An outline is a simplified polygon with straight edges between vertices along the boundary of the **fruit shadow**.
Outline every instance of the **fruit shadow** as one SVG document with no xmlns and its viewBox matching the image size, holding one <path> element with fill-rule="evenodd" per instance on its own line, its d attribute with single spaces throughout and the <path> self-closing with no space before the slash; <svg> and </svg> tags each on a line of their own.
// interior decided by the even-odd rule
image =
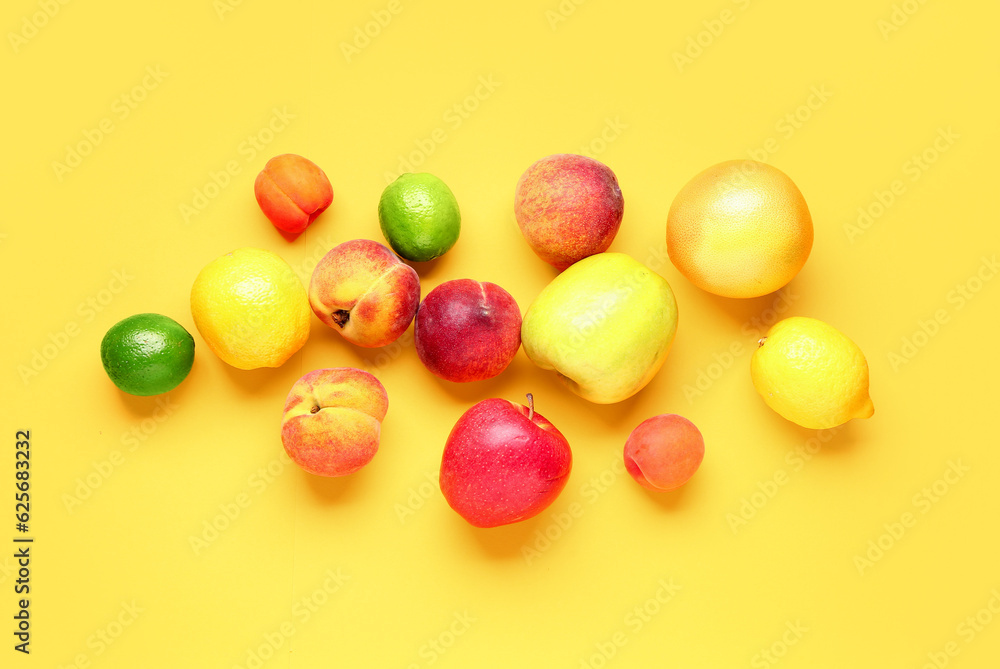
<svg viewBox="0 0 1000 669">
<path fill-rule="evenodd" d="M 794 290 L 794 278 L 788 285 L 770 293 L 758 297 L 748 298 L 734 298 L 719 296 L 697 288 L 691 288 L 698 296 L 701 304 L 711 305 L 710 309 L 728 316 L 734 327 L 738 328 L 736 335 L 743 336 L 744 325 L 765 333 L 773 323 L 793 314 L 798 295 Z M 762 315 L 770 308 L 776 312 L 766 325 L 762 320 Z M 781 291 L 789 292 L 791 297 L 785 297 Z M 754 319 L 760 321 L 755 324 Z"/>
<path fill-rule="evenodd" d="M 818 451 L 814 455 L 819 458 L 850 454 L 855 451 L 859 443 L 866 440 L 859 432 L 865 428 L 855 419 L 834 428 L 816 430 L 800 426 L 784 418 L 772 410 L 770 420 L 776 424 L 776 429 L 780 429 L 787 434 L 793 435 L 793 448 L 810 448 L 810 454 L 818 439 L 820 445 Z"/>
<path fill-rule="evenodd" d="M 492 378 L 479 381 L 463 382 L 454 382 L 443 379 L 428 372 L 429 376 L 434 379 L 440 389 L 455 399 L 469 406 L 490 397 L 499 397 L 523 404 L 527 403 L 525 393 L 530 392 L 534 393 L 536 404 L 540 395 L 534 387 L 537 382 L 528 378 L 538 368 L 519 352 L 504 371 Z"/>
<path fill-rule="evenodd" d="M 202 374 L 198 371 L 201 364 L 196 357 L 191 370 L 185 379 L 175 388 L 165 393 L 149 396 L 137 396 L 129 394 L 119 389 L 114 388 L 123 407 L 133 416 L 138 419 L 151 417 L 154 412 L 166 403 L 183 405 L 190 393 L 199 391 L 193 389 L 198 383 L 198 378 Z"/>
<path fill-rule="evenodd" d="M 643 495 L 654 505 L 660 508 L 663 512 L 678 513 L 682 511 L 685 506 L 689 504 L 692 497 L 691 488 L 697 488 L 700 484 L 697 472 L 690 480 L 678 488 L 670 491 L 655 491 L 642 487 L 638 493 Z"/>
<path fill-rule="evenodd" d="M 249 370 L 238 369 L 220 360 L 215 362 L 221 365 L 231 384 L 247 395 L 276 393 L 279 397 L 284 397 L 287 392 L 288 380 L 284 377 L 288 372 L 281 367 L 277 368 L 270 368 L 266 367 Z"/>
<path fill-rule="evenodd" d="M 470 537 L 483 553 L 493 559 L 502 560 L 520 559 L 522 546 L 530 545 L 531 540 L 543 519 L 543 513 L 529 519 L 516 523 L 490 528 L 479 528 L 463 522 L 465 526 L 465 535 Z"/>
<path fill-rule="evenodd" d="M 346 476 L 328 477 L 315 475 L 296 467 L 295 474 L 301 481 L 296 486 L 309 490 L 311 501 L 326 506 L 350 504 L 364 497 L 365 491 L 372 488 L 370 467 L 364 467 L 358 471 Z"/>
</svg>

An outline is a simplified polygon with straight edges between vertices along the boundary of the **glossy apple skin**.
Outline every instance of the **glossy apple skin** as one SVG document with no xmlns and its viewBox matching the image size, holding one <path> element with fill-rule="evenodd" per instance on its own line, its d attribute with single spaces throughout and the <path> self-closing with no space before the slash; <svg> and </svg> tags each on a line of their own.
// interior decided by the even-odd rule
<svg viewBox="0 0 1000 669">
<path fill-rule="evenodd" d="M 566 485 L 572 466 L 572 454 L 566 438 L 544 417 L 525 406 L 496 397 L 478 403 L 461 416 L 448 437 L 442 459 L 440 474 L 440 488 L 450 506 L 474 527 L 487 528 L 518 522 L 537 515 L 551 504 Z"/>
<path fill-rule="evenodd" d="M 255 197 L 262 211 L 276 228 L 288 233 L 298 234 L 304 231 L 332 202 L 334 194 L 328 177 L 314 162 L 295 154 L 283 154 L 270 159 L 255 179 L 254 188 Z"/>
<path fill-rule="evenodd" d="M 388 410 L 388 397 L 382 384 L 370 373 L 353 368 L 329 368 L 315 370 L 304 375 L 293 385 L 286 399 L 282 423 L 281 437 L 284 448 L 289 457 L 305 470 L 313 474 L 330 477 L 343 476 L 353 473 L 368 463 L 378 450 L 381 424 Z"/>
<path fill-rule="evenodd" d="M 604 164 L 591 158 L 574 154 L 557 154 L 545 157 L 530 166 L 520 178 L 515 190 L 515 216 L 522 233 L 529 245 L 539 257 L 562 271 L 584 257 L 607 251 L 620 227 L 624 209 L 623 197 L 615 173 Z"/>
<path fill-rule="evenodd" d="M 415 270 L 398 259 L 388 247 L 368 239 L 358 239 L 342 243 L 329 251 L 319 262 L 313 272 L 308 290 L 310 306 L 323 323 L 339 332 L 348 341 L 362 347 L 379 347 L 392 343 L 406 330 L 415 315 L 420 300 L 420 281 Z"/>
<path fill-rule="evenodd" d="M 688 420 L 676 414 L 663 414 L 644 420 L 628 437 L 624 449 L 624 462 L 627 471 L 638 483 L 649 490 L 660 491 L 674 490 L 685 484 L 699 468 L 704 456 L 704 439 L 698 428 Z"/>
<path fill-rule="evenodd" d="M 446 282 L 433 289 L 424 299 L 418 309 L 415 322 L 415 345 L 419 358 L 430 371 L 440 378 L 455 382 L 468 382 L 487 379 L 497 376 L 510 364 L 520 346 L 521 312 L 514 298 L 497 284 L 467 279 L 459 279 Z"/>
</svg>

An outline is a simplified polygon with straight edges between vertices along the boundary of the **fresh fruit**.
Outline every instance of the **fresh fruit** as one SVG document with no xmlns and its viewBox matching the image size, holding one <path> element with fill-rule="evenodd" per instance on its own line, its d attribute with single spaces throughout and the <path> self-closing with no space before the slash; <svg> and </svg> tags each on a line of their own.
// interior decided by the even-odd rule
<svg viewBox="0 0 1000 669">
<path fill-rule="evenodd" d="M 309 307 L 305 290 L 299 278 L 284 260 L 272 252 L 256 248 L 240 248 L 216 259 L 203 268 L 195 280 L 191 292 L 191 311 L 196 327 L 210 349 L 226 363 L 243 370 L 281 365 L 304 345 L 309 335 Z"/>
<path fill-rule="evenodd" d="M 354 368 L 330 368 L 311 371 L 295 382 L 286 399 L 282 423 L 281 436 L 283 447 L 290 458 L 306 471 L 316 475 L 332 477 L 351 474 L 367 464 L 378 450 L 381 425 L 388 409 L 388 397 L 382 384 L 370 373 Z"/>
<path fill-rule="evenodd" d="M 750 160 L 738 160 L 720 163 L 703 171 L 688 182 L 675 197 L 668 214 L 667 233 L 667 248 L 670 259 L 680 272 L 699 288 L 724 297 L 747 298 L 765 295 L 783 287 L 800 271 L 809 256 L 813 241 L 813 228 L 811 216 L 802 194 L 789 177 L 770 165 Z"/>
<path fill-rule="evenodd" d="M 385 246 L 367 239 L 358 239 L 342 243 L 327 252 L 314 269 L 309 286 L 309 305 L 322 322 L 337 331 L 348 341 L 361 347 L 379 347 L 392 343 L 405 331 L 413 319 L 419 303 L 420 291 L 419 277 L 414 269 L 402 262 Z"/>
<path fill-rule="evenodd" d="M 521 314 L 514 298 L 497 284 L 466 279 L 447 281 L 433 289 L 418 307 L 415 323 L 415 344 L 418 355 L 426 367 L 439 378 L 455 382 L 467 382 L 487 379 L 497 376 L 510 364 L 520 346 Z"/>
<path fill-rule="evenodd" d="M 661 414 L 648 419 L 639 424 L 627 438 L 624 449 L 624 462 L 627 471 L 641 486 L 654 491 L 668 491 L 680 487 L 690 479 L 700 466 L 704 455 L 704 440 L 696 426 L 684 417 L 674 414 Z"/>
<path fill-rule="evenodd" d="M 601 253 L 580 260 L 553 279 L 529 307 L 523 319 L 521 334 L 525 354 L 542 369 L 554 369 L 573 392 L 593 402 L 603 404 L 619 402 L 635 394 L 649 382 L 662 365 L 672 344 L 677 322 L 677 307 L 673 293 L 666 280 L 629 256 L 621 253 Z"/>
<path fill-rule="evenodd" d="M 461 416 L 449 435 L 443 454 L 440 472 L 440 488 L 449 505 L 473 526 L 485 528 L 513 523 L 535 516 L 549 506 L 564 488 L 572 467 L 572 454 L 566 438 L 545 418 L 534 411 L 532 395 L 528 394 L 528 407 L 495 397 L 479 402 Z"/>
<path fill-rule="evenodd" d="M 561 270 L 583 258 L 607 250 L 618 232 L 623 215 L 624 202 L 615 173 L 600 161 L 574 154 L 557 154 L 545 157 L 531 165 L 521 176 L 516 186 L 514 210 L 519 227 L 529 245 L 539 257 Z"/>
<path fill-rule="evenodd" d="M 783 417 L 801 426 L 812 429 L 832 428 L 855 418 L 867 418 L 873 415 L 874 407 L 869 395 L 869 369 L 864 355 L 857 345 L 837 329 L 820 320 L 803 317 L 791 317 L 778 322 L 760 339 L 751 359 L 751 373 L 754 386 L 767 405 Z"/>
<path fill-rule="evenodd" d="M 398 255 L 410 261 L 423 262 L 432 260 L 446 253 L 457 241 L 460 231 L 461 216 L 455 196 L 445 183 L 436 176 L 426 173 L 404 173 L 384 189 L 378 205 L 378 215 L 382 232 L 392 248 Z"/>
<path fill-rule="evenodd" d="M 313 162 L 297 154 L 282 154 L 269 160 L 256 178 L 254 185 L 255 197 L 262 211 L 279 230 L 294 234 L 302 233 L 331 203 L 333 198 L 332 186 L 326 174 Z"/>
<path fill-rule="evenodd" d="M 131 395 L 148 396 L 167 392 L 178 386 L 187 376 L 193 366 L 195 343 L 192 336 L 184 327 L 169 317 L 155 313 L 141 313 L 126 318 L 113 325 L 104 336 L 101 343 L 101 360 L 107 375 L 119 389 Z"/>
</svg>

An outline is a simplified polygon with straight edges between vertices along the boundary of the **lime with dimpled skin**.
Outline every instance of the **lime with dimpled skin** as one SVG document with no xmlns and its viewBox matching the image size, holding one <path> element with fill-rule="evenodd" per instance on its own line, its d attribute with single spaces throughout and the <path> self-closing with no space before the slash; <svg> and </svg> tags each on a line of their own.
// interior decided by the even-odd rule
<svg viewBox="0 0 1000 669">
<path fill-rule="evenodd" d="M 451 249 L 459 237 L 461 217 L 457 201 L 449 187 L 439 178 L 427 173 L 404 173 L 386 187 L 379 200 L 378 213 L 381 230 L 392 249 L 404 259 L 416 262 L 426 262 L 439 257 Z"/>
<path fill-rule="evenodd" d="M 118 388 L 131 395 L 146 396 L 161 394 L 174 389 L 186 378 L 193 365 L 195 344 L 192 336 L 184 327 L 169 317 L 154 313 L 142 313 L 125 318 L 114 325 L 108 330 L 101 342 L 101 360 L 107 375 Z"/>
</svg>

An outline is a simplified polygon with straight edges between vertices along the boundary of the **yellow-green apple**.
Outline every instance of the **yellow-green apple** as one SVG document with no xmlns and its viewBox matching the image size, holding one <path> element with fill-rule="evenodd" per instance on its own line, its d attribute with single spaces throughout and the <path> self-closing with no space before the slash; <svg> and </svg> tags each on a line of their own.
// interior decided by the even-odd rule
<svg viewBox="0 0 1000 669">
<path fill-rule="evenodd" d="M 351 474 L 367 464 L 378 450 L 381 424 L 385 417 L 388 406 L 388 397 L 382 384 L 370 373 L 354 368 L 330 368 L 311 371 L 295 382 L 286 399 L 282 422 L 281 437 L 284 448 L 290 458 L 305 470 L 316 475 L 332 477 Z"/>
<path fill-rule="evenodd" d="M 342 243 L 327 252 L 314 269 L 309 286 L 309 302 L 314 312 L 323 323 L 336 330 L 351 343 L 364 347 L 379 347 L 392 343 L 405 331 L 413 319 L 419 303 L 420 293 L 419 278 L 415 270 L 398 259 L 389 248 L 372 240 L 358 239 Z"/>
<path fill-rule="evenodd" d="M 515 299 L 500 286 L 489 282 L 479 282 L 469 279 L 458 279 L 445 282 L 432 290 L 418 307 L 414 328 L 415 345 L 419 358 L 432 373 L 443 379 L 455 382 L 467 382 L 488 379 L 500 374 L 510 363 L 520 346 L 521 313 Z"/>
<path fill-rule="evenodd" d="M 698 469 L 704 457 L 704 441 L 702 435 L 695 425 L 685 418 L 675 414 L 661 414 L 648 419 L 639 424 L 627 438 L 624 449 L 624 463 L 627 471 L 643 487 L 656 491 L 664 491 L 676 489 L 688 481 Z"/>
<path fill-rule="evenodd" d="M 525 354 L 542 369 L 554 369 L 574 392 L 592 402 L 606 404 L 622 401 L 642 389 L 662 366 L 673 340 L 677 322 L 677 305 L 672 291 L 666 280 L 628 255 L 619 253 L 601 253 L 583 259 L 562 272 L 545 287 L 528 309 L 523 319 L 521 335 Z"/>
<path fill-rule="evenodd" d="M 282 154 L 269 160 L 256 178 L 254 185 L 255 196 L 262 211 L 279 230 L 296 235 L 302 232 L 331 204 L 333 197 L 332 187 L 326 174 L 314 162 L 295 154 Z"/>
<path fill-rule="evenodd" d="M 529 245 L 539 257 L 561 270 L 583 258 L 607 250 L 618 232 L 623 214 L 624 202 L 616 176 L 606 165 L 588 157 L 572 154 L 558 154 L 545 157 L 530 166 L 519 179 L 515 192 L 515 216 L 522 233 Z"/>
<path fill-rule="evenodd" d="M 472 407 L 461 416 L 448 437 L 442 459 L 439 482 L 441 490 L 449 505 L 473 526 L 485 528 L 513 523 L 535 516 L 549 506 L 564 488 L 572 467 L 572 454 L 566 438 L 545 418 L 534 411 L 532 396 L 528 394 L 528 406 L 497 398 L 483 400 Z"/>
</svg>

